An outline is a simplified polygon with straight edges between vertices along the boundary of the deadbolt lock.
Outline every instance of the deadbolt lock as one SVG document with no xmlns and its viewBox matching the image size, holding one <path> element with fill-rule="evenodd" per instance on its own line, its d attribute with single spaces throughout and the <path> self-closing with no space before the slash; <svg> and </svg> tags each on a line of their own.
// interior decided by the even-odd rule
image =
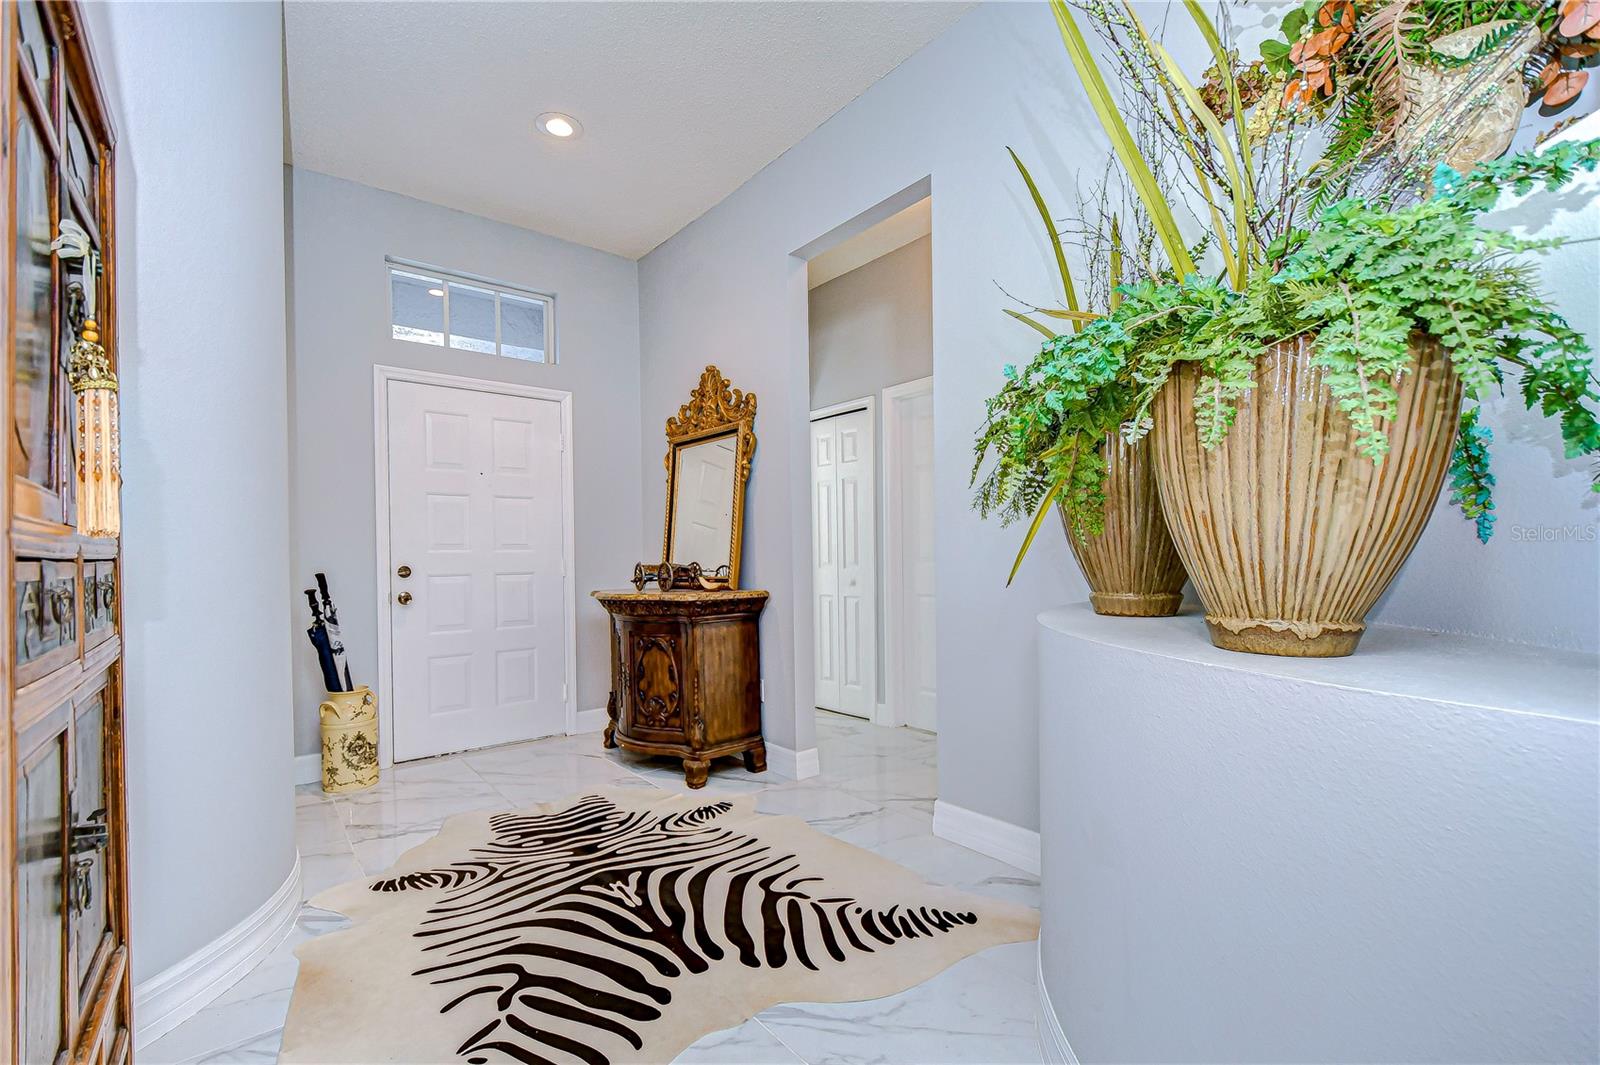
<svg viewBox="0 0 1600 1065">
<path fill-rule="evenodd" d="M 397 576 L 403 579 L 411 577 L 412 572 L 410 565 L 400 565 L 397 570 Z"/>
</svg>

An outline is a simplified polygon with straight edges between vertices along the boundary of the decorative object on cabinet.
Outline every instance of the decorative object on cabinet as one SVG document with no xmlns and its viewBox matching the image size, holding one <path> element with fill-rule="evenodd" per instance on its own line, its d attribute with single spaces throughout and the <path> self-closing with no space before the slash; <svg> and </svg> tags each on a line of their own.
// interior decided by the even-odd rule
<svg viewBox="0 0 1600 1065">
<path fill-rule="evenodd" d="M 756 442 L 753 426 L 757 404 L 756 396 L 732 387 L 713 364 L 707 366 L 688 403 L 666 422 L 668 449 L 665 457 L 667 488 L 662 565 L 698 563 L 702 571 L 715 575 L 726 569 L 726 588 L 739 588 L 745 494 Z"/>
<path fill-rule="evenodd" d="M 1213 641 L 1224 648 L 1311 657 L 1352 653 L 1366 609 L 1380 597 L 1415 542 L 1446 471 L 1453 501 L 1487 541 L 1495 523 L 1489 429 L 1479 422 L 1478 402 L 1500 391 L 1509 369 L 1526 406 L 1558 421 L 1567 459 L 1600 454 L 1600 383 L 1592 374 L 1590 345 L 1539 290 L 1537 271 L 1526 255 L 1558 244 L 1488 227 L 1478 221 L 1506 192 L 1555 191 L 1600 162 L 1600 141 L 1554 143 L 1543 151 L 1478 162 L 1465 176 L 1434 159 L 1374 156 L 1357 180 L 1341 183 L 1288 150 L 1321 120 L 1312 110 L 1257 103 L 1251 115 L 1214 25 L 1199 4 L 1186 5 L 1216 60 L 1215 112 L 1126 3 L 1085 8 L 1123 68 L 1150 66 L 1165 91 L 1128 96 L 1137 129 L 1152 129 L 1170 157 L 1190 159 L 1213 229 L 1199 262 L 1177 226 L 1163 181 L 1152 170 L 1067 3 L 1051 0 L 1060 33 L 1149 225 L 1141 247 L 1166 259 L 1146 280 L 1118 285 L 1107 314 L 1084 314 L 1068 289 L 1066 309 L 1034 309 L 1072 323 L 1073 333 L 1051 337 L 1031 365 L 1009 370 L 1000 403 L 1014 387 L 1042 398 L 1044 416 L 1027 411 L 1004 430 L 1036 434 L 1037 468 L 1015 470 L 998 485 L 1009 506 L 1037 505 L 1035 524 L 1058 495 L 1074 520 L 1090 520 L 1104 504 L 1105 468 L 1092 457 L 1108 433 L 1138 443 L 1154 430 L 1158 487 L 1176 548 L 1206 603 Z M 1264 384 L 1291 379 L 1306 392 L 1279 416 L 1264 411 Z M 1263 181 L 1247 177 L 1253 159 L 1280 158 L 1288 159 Z M 1323 552 L 1307 542 L 1337 527 L 1337 546 Z M 1319 556 L 1341 551 L 1357 556 L 1350 570 Z M 1257 462 L 1226 477 L 1213 475 L 1223 463 Z M 1237 439 L 1255 430 L 1274 434 L 1251 447 Z M 1354 515 L 1371 515 L 1367 530 L 1348 526 Z M 1320 494 L 1290 504 L 1283 497 L 1303 490 Z M 1445 462 L 1436 451 L 1454 437 L 1454 454 Z"/>
<path fill-rule="evenodd" d="M 706 798 L 634 788 L 546 802 L 512 812 L 459 814 L 380 877 L 346 882 L 313 898 L 312 905 L 349 916 L 351 925 L 298 946 L 299 969 L 278 1058 L 283 1063 L 393 1061 L 668 1062 L 706 1033 L 732 1027 L 783 1001 L 860 1001 L 897 993 L 984 948 L 1037 937 L 1037 913 L 1026 906 L 930 884 L 904 866 L 827 835 L 800 818 L 757 814 L 755 796 Z M 508 893 L 523 885 L 539 886 L 515 902 L 516 920 L 501 919 Z M 558 993 L 471 994 L 471 988 L 548 988 Z"/>
<path fill-rule="evenodd" d="M 647 584 L 656 583 L 660 590 L 687 589 L 714 590 L 727 588 L 729 583 L 729 567 L 724 565 L 711 572 L 706 571 L 699 563 L 694 562 L 684 565 L 665 563 L 659 565 L 641 562 L 636 564 L 632 581 L 636 590 L 643 591 Z"/>
<path fill-rule="evenodd" d="M 378 744 L 378 719 L 375 695 L 366 685 L 346 691 L 328 692 L 319 707 L 322 753 L 322 788 L 327 793 L 344 793 L 363 790 L 375 786 L 379 779 Z"/>
<path fill-rule="evenodd" d="M 115 159 L 112 121 L 76 3 L 23 0 L 0 10 L 0 53 L 9 57 L 4 83 L 6 193 L 0 200 L 12 266 L 5 272 L 3 301 L 12 429 L 0 506 L 0 525 L 9 530 L 10 630 L 3 642 L 8 683 L 0 687 L 0 862 L 6 878 L 0 901 L 0 1060 L 82 1065 L 123 1065 L 132 1055 L 122 690 L 117 389 Z"/>
<path fill-rule="evenodd" d="M 767 765 L 761 727 L 759 619 L 769 594 L 759 590 L 675 590 L 650 592 L 592 592 L 608 613 L 611 636 L 611 684 L 603 746 L 681 758 L 688 787 L 703 788 L 713 758 L 742 754 L 747 771 L 762 772 Z"/>
</svg>

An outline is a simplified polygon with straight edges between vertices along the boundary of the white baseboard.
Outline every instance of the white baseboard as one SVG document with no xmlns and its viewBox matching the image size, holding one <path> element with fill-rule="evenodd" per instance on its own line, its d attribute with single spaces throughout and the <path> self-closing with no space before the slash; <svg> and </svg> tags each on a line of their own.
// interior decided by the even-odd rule
<svg viewBox="0 0 1600 1065">
<path fill-rule="evenodd" d="M 321 756 L 319 751 L 294 757 L 294 784 L 300 785 L 321 783 L 322 777 Z"/>
<path fill-rule="evenodd" d="M 591 709 L 577 711 L 575 727 L 571 733 L 572 735 L 602 731 L 609 720 L 605 706 Z"/>
<path fill-rule="evenodd" d="M 798 751 L 767 742 L 765 746 L 769 771 L 796 780 L 804 779 L 818 775 L 820 771 L 820 761 L 818 749 L 813 747 Z"/>
<path fill-rule="evenodd" d="M 1048 1065 L 1079 1065 L 1079 1062 L 1064 1033 L 1045 985 L 1041 955 L 1036 952 L 1036 985 L 1037 989 L 1036 1024 L 1042 1059 Z"/>
<path fill-rule="evenodd" d="M 933 835 L 994 858 L 1036 875 L 1040 872 L 1040 833 L 937 799 L 934 806 Z"/>
<path fill-rule="evenodd" d="M 288 877 L 258 909 L 209 943 L 159 973 L 137 984 L 134 989 L 134 1015 L 138 1023 L 134 1047 L 141 1048 L 177 1027 L 235 983 L 275 949 L 291 932 L 302 901 L 301 865 L 298 851 Z"/>
</svg>

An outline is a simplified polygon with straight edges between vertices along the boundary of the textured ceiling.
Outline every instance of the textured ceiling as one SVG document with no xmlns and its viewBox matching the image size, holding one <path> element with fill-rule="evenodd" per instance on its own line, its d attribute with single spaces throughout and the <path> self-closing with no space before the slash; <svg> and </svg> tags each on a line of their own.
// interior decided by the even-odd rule
<svg viewBox="0 0 1600 1065">
<path fill-rule="evenodd" d="M 707 210 L 959 18 L 970 3 L 659 2 L 619 3 L 332 2 L 292 0 L 285 7 L 291 153 L 293 164 L 638 258 Z M 535 131 L 534 119 L 545 110 L 570 113 L 584 126 L 579 138 L 558 142 Z"/>
</svg>

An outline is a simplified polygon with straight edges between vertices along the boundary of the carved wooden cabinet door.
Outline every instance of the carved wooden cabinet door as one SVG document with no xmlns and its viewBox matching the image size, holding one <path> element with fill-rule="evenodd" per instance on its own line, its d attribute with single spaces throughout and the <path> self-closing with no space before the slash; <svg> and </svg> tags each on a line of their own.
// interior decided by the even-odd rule
<svg viewBox="0 0 1600 1065">
<path fill-rule="evenodd" d="M 643 621 L 623 622 L 623 675 L 622 679 L 623 725 L 625 732 L 642 734 L 658 733 L 665 737 L 682 734 L 687 699 L 685 662 L 688 634 L 685 628 L 673 622 Z"/>
</svg>

